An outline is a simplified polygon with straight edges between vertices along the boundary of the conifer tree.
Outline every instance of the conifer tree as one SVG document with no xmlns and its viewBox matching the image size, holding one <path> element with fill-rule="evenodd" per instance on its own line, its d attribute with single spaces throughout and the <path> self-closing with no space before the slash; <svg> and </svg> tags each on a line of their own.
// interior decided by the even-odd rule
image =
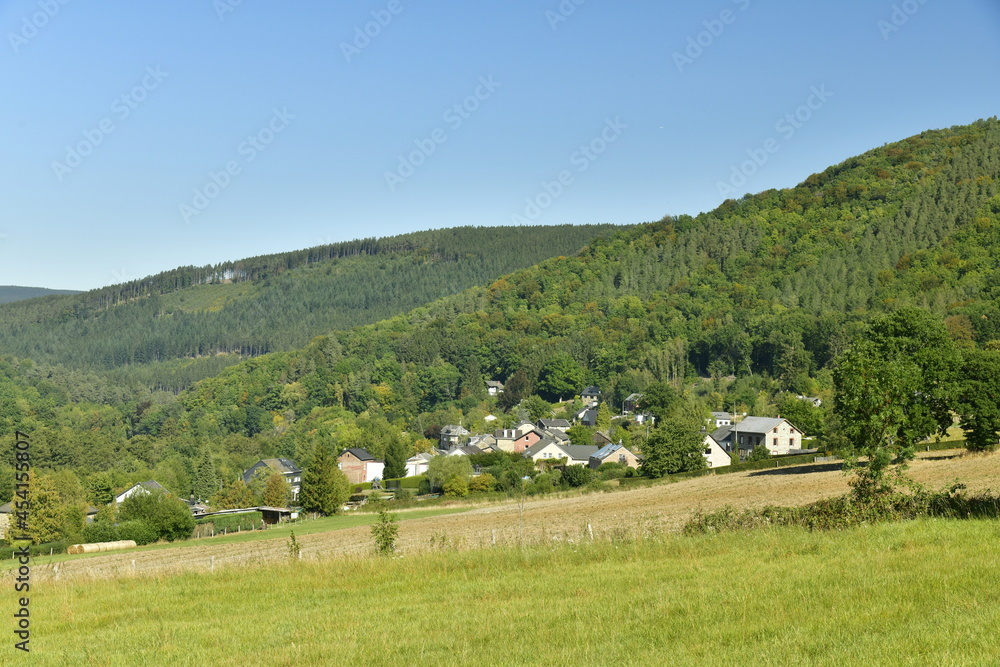
<svg viewBox="0 0 1000 667">
<path fill-rule="evenodd" d="M 317 446 L 313 462 L 307 467 L 303 474 L 300 496 L 300 501 L 304 510 L 329 515 L 337 513 L 350 496 L 350 485 L 345 475 L 337 468 L 336 463 L 323 444 Z"/>
</svg>

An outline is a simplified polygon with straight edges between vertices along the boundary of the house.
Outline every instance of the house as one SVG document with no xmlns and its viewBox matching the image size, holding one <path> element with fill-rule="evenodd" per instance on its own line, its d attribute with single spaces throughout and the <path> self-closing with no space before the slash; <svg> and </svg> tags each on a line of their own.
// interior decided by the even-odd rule
<svg viewBox="0 0 1000 667">
<path fill-rule="evenodd" d="M 154 480 L 149 480 L 134 485 L 122 493 L 115 497 L 115 502 L 120 505 L 125 499 L 137 493 L 148 493 L 156 491 L 164 493 L 169 493 L 167 489 Z"/>
<path fill-rule="evenodd" d="M 821 398 L 817 397 L 810 397 L 799 395 L 796 397 L 801 400 L 810 402 L 814 406 L 812 407 L 820 408 L 823 402 Z"/>
<path fill-rule="evenodd" d="M 496 440 L 496 447 L 502 451 L 517 453 L 521 453 L 543 439 L 543 434 L 532 427 L 530 430 L 522 432 L 520 429 L 502 429 L 495 432 L 494 436 Z"/>
<path fill-rule="evenodd" d="M 460 425 L 446 425 L 441 429 L 440 436 L 440 447 L 443 449 L 448 449 L 459 444 L 463 437 L 470 435 L 469 431 Z"/>
<path fill-rule="evenodd" d="M 710 422 L 714 423 L 713 429 L 717 429 L 725 426 L 729 426 L 733 424 L 733 416 L 727 412 L 712 412 Z"/>
<path fill-rule="evenodd" d="M 600 431 L 594 433 L 591 439 L 592 443 L 600 447 L 603 447 L 607 445 L 613 444 L 613 440 L 611 438 L 607 433 Z"/>
<path fill-rule="evenodd" d="M 804 434 L 786 419 L 758 417 L 751 416 L 746 418 L 737 424 L 721 427 L 710 435 L 731 455 L 738 454 L 741 460 L 745 459 L 757 445 L 763 445 L 767 447 L 772 456 L 789 454 L 789 450 L 800 448 Z"/>
<path fill-rule="evenodd" d="M 623 404 L 623 414 L 630 414 L 639 410 L 643 394 L 641 393 L 631 393 L 625 400 Z"/>
<path fill-rule="evenodd" d="M 572 425 L 570 422 L 564 419 L 541 419 L 536 423 L 536 427 L 545 431 L 559 430 L 565 433 Z"/>
<path fill-rule="evenodd" d="M 495 397 L 503 393 L 504 389 L 503 383 L 496 381 L 487 381 L 486 384 L 488 396 Z"/>
<path fill-rule="evenodd" d="M 732 464 L 732 458 L 714 438 L 711 434 L 705 433 L 704 438 L 704 447 L 703 454 L 709 468 L 716 468 L 728 466 Z"/>
<path fill-rule="evenodd" d="M 358 484 L 380 480 L 383 474 L 385 463 L 375 457 L 364 449 L 360 448 L 352 448 L 344 451 L 338 458 L 338 466 L 352 484 Z"/>
<path fill-rule="evenodd" d="M 454 447 L 443 455 L 450 456 L 471 456 L 486 453 L 485 450 L 475 446 L 468 446 Z"/>
<path fill-rule="evenodd" d="M 473 447 L 477 447 L 483 450 L 491 450 L 496 448 L 497 442 L 495 436 L 491 434 L 482 434 L 473 436 L 469 440 L 467 445 Z"/>
<path fill-rule="evenodd" d="M 601 399 L 602 393 L 600 389 L 593 386 L 591 386 L 584 389 L 580 396 L 582 402 L 589 407 L 596 407 L 599 403 Z"/>
<path fill-rule="evenodd" d="M 428 470 L 429 462 L 434 458 L 432 454 L 424 453 L 418 453 L 406 461 L 406 476 L 417 476 L 425 474 Z"/>
<path fill-rule="evenodd" d="M 576 415 L 576 419 L 579 424 L 590 427 L 596 426 L 598 411 L 592 408 L 588 408 L 583 410 Z"/>
<path fill-rule="evenodd" d="M 259 461 L 253 466 L 245 471 L 242 476 L 243 482 L 249 484 L 258 471 L 265 470 L 281 473 L 290 487 L 293 502 L 297 500 L 301 485 L 302 470 L 290 459 L 286 458 L 274 458 L 272 459 L 263 459 Z"/>
<path fill-rule="evenodd" d="M 640 464 L 640 460 L 636 455 L 619 443 L 611 443 L 602 447 L 590 456 L 588 464 L 590 468 L 596 468 L 605 463 L 621 463 L 633 468 L 638 468 Z"/>
<path fill-rule="evenodd" d="M 522 455 L 535 461 L 557 460 L 564 459 L 567 465 L 588 465 L 590 458 L 598 449 L 596 445 L 566 445 L 547 439 L 537 443 L 524 451 Z"/>
</svg>

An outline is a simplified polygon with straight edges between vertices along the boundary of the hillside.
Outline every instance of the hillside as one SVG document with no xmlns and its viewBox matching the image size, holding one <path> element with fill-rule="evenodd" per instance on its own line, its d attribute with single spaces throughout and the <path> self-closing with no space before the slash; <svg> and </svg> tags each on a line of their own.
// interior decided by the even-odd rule
<svg viewBox="0 0 1000 667">
<path fill-rule="evenodd" d="M 245 357 L 300 347 L 318 334 L 376 322 L 554 256 L 573 254 L 597 236 L 614 230 L 610 225 L 545 227 L 465 228 L 421 232 L 383 239 L 367 239 L 201 267 L 185 267 L 121 285 L 0 307 L 0 353 L 90 371 L 122 370 L 114 376 L 121 383 L 176 391 Z"/>
<path fill-rule="evenodd" d="M 682 381 L 697 374 L 769 379 L 772 391 L 813 392 L 828 386 L 827 366 L 867 317 L 906 305 L 926 308 L 944 320 L 952 337 L 963 345 L 988 347 L 1000 339 L 1000 196 L 1000 123 L 996 119 L 924 134 L 870 152 L 813 176 L 795 188 L 749 196 L 697 217 L 668 218 L 595 241 L 578 256 L 554 259 L 380 323 L 317 339 L 303 350 L 252 360 L 204 382 L 146 423 L 151 435 L 166 416 L 190 424 L 194 434 L 218 434 L 219 416 L 234 411 L 279 413 L 287 424 L 305 418 L 316 408 L 332 409 L 330 420 L 344 419 L 339 409 L 413 423 L 419 415 L 460 405 L 469 410 L 482 379 L 516 380 L 523 393 L 558 399 L 559 386 L 599 385 L 613 404 L 656 381 Z M 730 399 L 753 405 L 760 387 L 747 383 Z M 244 428 L 237 418 L 230 428 Z"/>
<path fill-rule="evenodd" d="M 10 303 L 52 295 L 66 295 L 80 293 L 72 290 L 58 290 L 43 288 L 15 286 L 0 286 L 0 304 Z"/>
<path fill-rule="evenodd" d="M 261 456 L 287 456 L 307 466 L 318 444 L 335 448 L 363 446 L 379 457 L 395 442 L 409 449 L 428 446 L 442 425 L 461 423 L 482 433 L 487 413 L 501 416 L 500 426 L 515 419 L 519 398 L 533 396 L 542 416 L 553 408 L 541 401 L 569 396 L 584 385 L 598 385 L 611 405 L 660 381 L 688 392 L 693 410 L 736 408 L 773 417 L 785 392 L 832 396 L 830 364 L 871 316 L 909 304 L 933 312 L 958 344 L 968 348 L 1000 347 L 1000 123 L 995 119 L 925 133 L 869 152 L 812 176 L 794 188 L 744 197 L 698 217 L 675 216 L 596 239 L 577 255 L 553 258 L 376 323 L 312 338 L 304 347 L 243 360 L 166 401 L 135 398 L 109 410 L 95 387 L 70 391 L 95 402 L 84 407 L 13 399 L 2 403 L 4 432 L 26 423 L 58 454 L 51 467 L 69 466 L 87 477 L 111 470 L 116 486 L 153 477 L 169 488 L 188 490 L 199 457 L 210 455 L 220 479 L 231 479 Z M 311 321 L 311 308 L 296 305 L 309 278 L 357 265 L 355 286 L 371 277 L 371 261 L 391 271 L 426 264 L 408 253 L 340 258 L 271 274 L 277 266 L 241 277 L 195 270 L 135 291 L 135 305 L 117 288 L 118 307 L 89 294 L 92 310 L 47 321 L 69 330 L 104 327 L 131 312 L 119 333 L 80 338 L 81 349 L 123 349 L 171 322 L 213 322 L 210 291 L 231 290 L 233 308 L 222 307 L 239 334 L 256 322 L 240 305 L 268 303 L 269 317 L 291 346 L 300 320 Z M 33 365 L 31 371 L 52 386 L 66 387 L 66 371 Z M 31 328 L 28 306 L 0 308 L 0 320 L 17 312 L 22 333 Z M 484 380 L 504 380 L 508 389 L 499 401 L 486 397 Z M 621 427 L 614 436 L 641 449 L 643 434 Z M 357 298 L 361 286 L 345 296 L 358 318 L 371 314 Z M 52 308 L 72 297 L 51 297 L 27 303 Z M 44 337 L 54 349 L 73 357 L 73 345 Z M 185 342 L 187 329 L 177 329 L 173 341 Z M 126 381 L 103 387 L 109 397 Z M 271 301 L 251 301 L 260 289 Z M 399 307 L 409 293 L 400 282 Z M 147 311 L 158 302 L 162 315 Z"/>
</svg>

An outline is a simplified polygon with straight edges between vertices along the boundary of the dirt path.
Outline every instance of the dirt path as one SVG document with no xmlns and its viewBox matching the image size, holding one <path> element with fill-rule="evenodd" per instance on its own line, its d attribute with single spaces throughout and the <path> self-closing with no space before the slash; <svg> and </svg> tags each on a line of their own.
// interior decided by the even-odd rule
<svg viewBox="0 0 1000 667">
<path fill-rule="evenodd" d="M 674 532 L 697 511 L 710 511 L 729 505 L 743 508 L 771 504 L 793 506 L 844 493 L 850 489 L 837 464 L 818 464 L 706 477 L 624 491 L 557 498 L 528 499 L 525 503 L 509 502 L 486 506 L 459 514 L 409 520 L 400 524 L 399 551 L 404 554 L 443 548 L 467 548 L 537 542 L 589 539 L 591 531 L 596 539 L 661 531 Z M 59 578 L 157 575 L 185 571 L 198 571 L 289 558 L 287 540 L 279 539 L 232 544 L 214 545 L 117 554 L 59 562 Z M 960 479 L 973 491 L 1000 489 L 1000 453 L 973 455 L 958 451 L 925 453 L 911 466 L 911 477 L 935 490 Z M 299 541 L 304 559 L 323 559 L 370 553 L 373 545 L 369 526 L 301 536 Z M 33 572 L 33 577 L 43 579 L 57 576 L 54 566 L 44 566 Z"/>
</svg>

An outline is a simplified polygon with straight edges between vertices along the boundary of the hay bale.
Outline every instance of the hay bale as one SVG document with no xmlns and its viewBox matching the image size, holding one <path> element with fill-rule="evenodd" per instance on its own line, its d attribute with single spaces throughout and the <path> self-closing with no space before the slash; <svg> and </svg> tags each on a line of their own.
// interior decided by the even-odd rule
<svg viewBox="0 0 1000 667">
<path fill-rule="evenodd" d="M 132 540 L 125 540 L 121 541 L 71 545 L 67 550 L 68 554 L 80 554 L 95 553 L 128 549 L 137 547 L 137 543 Z"/>
</svg>

